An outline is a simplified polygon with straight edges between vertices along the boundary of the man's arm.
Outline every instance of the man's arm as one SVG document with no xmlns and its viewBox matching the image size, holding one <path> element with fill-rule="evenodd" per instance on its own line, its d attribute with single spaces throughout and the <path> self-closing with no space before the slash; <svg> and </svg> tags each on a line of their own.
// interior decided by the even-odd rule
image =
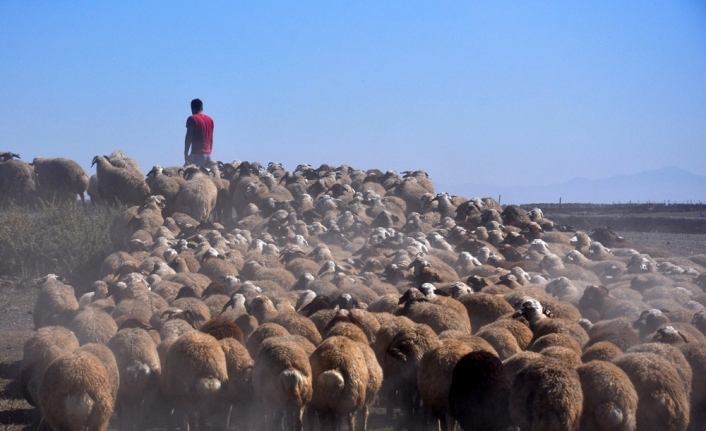
<svg viewBox="0 0 706 431">
<path fill-rule="evenodd" d="M 185 144 L 184 157 L 185 163 L 190 163 L 189 158 L 189 152 L 192 142 L 192 128 L 187 125 L 187 129 L 185 137 Z"/>
</svg>

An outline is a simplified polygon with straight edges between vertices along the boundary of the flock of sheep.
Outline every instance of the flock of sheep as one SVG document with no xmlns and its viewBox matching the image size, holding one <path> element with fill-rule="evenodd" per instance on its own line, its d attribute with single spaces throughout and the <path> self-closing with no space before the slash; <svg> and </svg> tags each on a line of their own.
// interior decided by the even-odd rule
<svg viewBox="0 0 706 431">
<path fill-rule="evenodd" d="M 0 184 L 5 198 L 21 201 L 26 190 L 61 201 L 73 201 L 87 189 L 93 203 L 132 205 L 115 221 L 109 233 L 116 250 L 104 260 L 98 281 L 74 288 L 51 274 L 38 281 L 40 290 L 33 316 L 37 331 L 25 344 L 20 381 L 25 399 L 41 411 L 43 424 L 57 430 L 105 430 L 114 411 L 121 431 L 159 427 L 186 430 L 195 427 L 288 430 L 366 428 L 370 408 L 378 405 L 395 427 L 477 430 L 644 430 L 706 431 L 706 256 L 671 257 L 661 251 L 630 245 L 606 227 L 579 233 L 544 218 L 541 210 L 498 205 L 493 199 L 468 199 L 437 193 L 424 171 L 402 173 L 302 165 L 289 172 L 278 163 L 213 163 L 207 168 L 153 168 L 146 178 L 133 161 L 117 151 L 109 157 L 94 157 L 97 173 L 91 180 L 78 165 L 65 159 L 36 160 L 26 167 L 12 155 L 0 155 Z"/>
</svg>

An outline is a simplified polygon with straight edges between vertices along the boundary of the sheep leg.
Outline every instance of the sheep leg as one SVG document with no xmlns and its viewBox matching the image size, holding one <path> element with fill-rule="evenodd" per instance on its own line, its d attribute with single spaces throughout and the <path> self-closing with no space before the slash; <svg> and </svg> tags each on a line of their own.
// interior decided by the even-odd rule
<svg viewBox="0 0 706 431">
<path fill-rule="evenodd" d="M 284 412 L 283 409 L 278 407 L 274 411 L 272 415 L 272 419 L 269 424 L 268 431 L 282 431 L 283 429 Z"/>
<path fill-rule="evenodd" d="M 447 426 L 445 431 L 455 431 L 457 423 L 457 422 L 450 412 L 447 412 L 445 416 Z"/>
<path fill-rule="evenodd" d="M 182 416 L 182 422 L 181 431 L 190 431 L 190 419 L 188 413 L 183 413 Z"/>
<path fill-rule="evenodd" d="M 369 416 L 369 407 L 366 405 L 364 405 L 362 410 L 361 413 L 361 417 L 362 429 L 359 431 L 367 431 L 367 424 Z"/>
<path fill-rule="evenodd" d="M 436 421 L 437 429 L 439 431 L 447 431 L 448 425 L 448 423 L 446 419 L 446 415 L 440 415 Z"/>
<path fill-rule="evenodd" d="M 307 431 L 314 431 L 315 429 L 315 422 L 317 417 L 317 413 L 316 410 L 309 406 L 307 407 L 306 408 L 306 415 Z M 320 429 L 323 431 L 323 424 L 324 423 L 320 424 Z"/>
<path fill-rule="evenodd" d="M 304 407 L 302 407 L 302 408 L 294 410 L 294 427 L 295 431 L 303 431 L 303 423 Z"/>
<path fill-rule="evenodd" d="M 349 431 L 356 431 L 355 427 L 356 419 L 355 417 L 357 412 L 355 411 L 354 411 L 348 414 L 348 425 Z"/>
</svg>

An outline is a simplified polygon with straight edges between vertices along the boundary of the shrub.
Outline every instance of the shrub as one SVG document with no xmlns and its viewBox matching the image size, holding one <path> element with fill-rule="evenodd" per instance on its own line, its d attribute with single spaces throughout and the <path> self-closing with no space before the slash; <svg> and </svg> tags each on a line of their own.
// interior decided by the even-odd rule
<svg viewBox="0 0 706 431">
<path fill-rule="evenodd" d="M 113 221 L 123 210 L 104 207 L 83 207 L 71 205 L 64 206 L 46 206 L 37 211 L 15 206 L 10 206 L 0 213 L 0 274 L 24 277 L 39 276 L 52 273 L 63 276 L 73 283 L 80 285 L 97 279 L 100 265 L 113 248 L 108 234 Z"/>
</svg>

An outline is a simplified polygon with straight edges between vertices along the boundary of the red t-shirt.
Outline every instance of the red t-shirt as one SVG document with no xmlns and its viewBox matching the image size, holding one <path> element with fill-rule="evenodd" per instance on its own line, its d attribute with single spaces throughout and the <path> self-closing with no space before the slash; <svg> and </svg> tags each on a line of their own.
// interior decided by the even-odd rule
<svg viewBox="0 0 706 431">
<path fill-rule="evenodd" d="M 192 154 L 211 154 L 212 150 L 213 134 L 214 124 L 212 119 L 208 115 L 202 114 L 195 114 L 187 118 L 186 127 L 191 129 L 192 133 Z"/>
</svg>

